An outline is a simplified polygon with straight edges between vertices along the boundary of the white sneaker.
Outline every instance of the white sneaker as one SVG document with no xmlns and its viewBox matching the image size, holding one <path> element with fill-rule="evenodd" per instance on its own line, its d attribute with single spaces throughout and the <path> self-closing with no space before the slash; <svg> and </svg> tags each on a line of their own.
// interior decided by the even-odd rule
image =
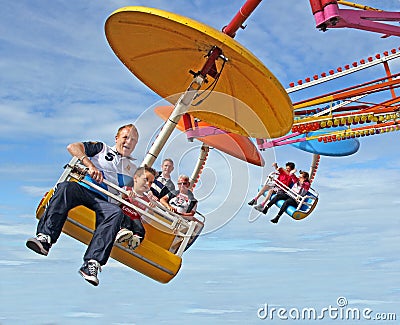
<svg viewBox="0 0 400 325">
<path fill-rule="evenodd" d="M 26 246 L 37 253 L 42 255 L 47 256 L 50 249 L 52 245 L 50 236 L 45 234 L 39 233 L 36 237 L 28 239 L 26 243 Z"/>
<path fill-rule="evenodd" d="M 133 232 L 125 228 L 123 228 L 119 230 L 116 237 L 115 242 L 119 243 L 128 242 L 130 241 L 133 235 Z"/>
<path fill-rule="evenodd" d="M 90 283 L 95 286 L 98 286 L 99 282 L 98 277 L 97 279 L 98 272 L 101 272 L 101 267 L 98 261 L 92 259 L 83 264 L 79 271 L 79 273 L 84 279 Z"/>
<path fill-rule="evenodd" d="M 257 211 L 262 212 L 264 208 L 265 207 L 261 204 L 259 204 L 254 207 Z"/>
<path fill-rule="evenodd" d="M 133 235 L 129 241 L 128 243 L 128 247 L 133 250 L 134 250 L 140 245 L 141 241 L 141 237 L 137 235 Z"/>
</svg>

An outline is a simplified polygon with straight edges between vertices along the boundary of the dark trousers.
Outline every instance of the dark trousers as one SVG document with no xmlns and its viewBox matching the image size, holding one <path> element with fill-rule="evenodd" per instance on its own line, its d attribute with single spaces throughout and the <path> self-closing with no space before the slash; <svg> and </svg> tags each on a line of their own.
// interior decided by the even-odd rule
<svg viewBox="0 0 400 325">
<path fill-rule="evenodd" d="M 285 193 L 278 193 L 267 203 L 268 208 L 275 204 L 276 202 L 280 200 L 284 200 L 284 202 L 277 215 L 279 217 L 284 213 L 289 206 L 293 206 L 296 207 L 298 203 L 296 203 L 298 202 Z"/>
<path fill-rule="evenodd" d="M 125 228 L 130 230 L 133 232 L 134 236 L 135 234 L 141 237 L 141 239 L 142 241 L 145 235 L 145 230 L 140 219 L 132 219 L 128 216 L 124 214 L 123 219 L 121 224 L 121 228 Z"/>
<path fill-rule="evenodd" d="M 101 265 L 105 265 L 110 255 L 117 232 L 118 233 L 123 216 L 122 210 L 115 204 L 108 202 L 92 191 L 82 186 L 75 182 L 70 182 L 66 181 L 58 184 L 56 189 L 43 216 L 39 221 L 37 229 L 37 233 L 42 233 L 50 236 L 53 244 L 55 243 L 61 234 L 62 228 L 67 218 L 68 211 L 77 206 L 82 205 L 94 211 L 96 215 L 96 225 L 92 240 L 89 244 L 83 259 L 86 262 L 92 259 L 97 260 Z"/>
</svg>

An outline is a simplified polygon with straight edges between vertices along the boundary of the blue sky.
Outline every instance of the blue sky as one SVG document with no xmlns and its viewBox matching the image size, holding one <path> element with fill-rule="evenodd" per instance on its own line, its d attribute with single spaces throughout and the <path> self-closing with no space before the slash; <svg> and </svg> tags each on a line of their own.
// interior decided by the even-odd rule
<svg viewBox="0 0 400 325">
<path fill-rule="evenodd" d="M 362 138 L 359 152 L 349 157 L 337 158 L 322 157 L 314 185 L 321 195 L 318 207 L 308 219 L 297 222 L 284 216 L 277 226 L 268 221 L 275 213 L 249 223 L 250 209 L 246 203 L 253 195 L 275 160 L 282 164 L 289 160 L 294 161 L 300 169 L 308 169 L 312 156 L 287 146 L 263 153 L 266 169 L 247 165 L 212 149 L 201 183 L 195 193 L 201 200 L 199 210 L 208 215 L 209 225 L 206 232 L 184 256 L 182 269 L 172 282 L 165 286 L 145 277 L 111 259 L 100 275 L 100 286 L 95 288 L 84 282 L 77 273 L 86 246 L 63 234 L 48 257 L 38 256 L 26 249 L 25 240 L 34 234 L 36 228 L 35 209 L 44 192 L 53 186 L 69 156 L 65 148 L 68 143 L 83 140 L 104 140 L 112 145 L 116 127 L 131 121 L 138 123 L 141 138 L 134 155 L 140 161 L 161 123 L 151 109 L 163 101 L 139 81 L 120 63 L 108 45 L 104 33 L 104 22 L 113 11 L 126 5 L 143 5 L 175 12 L 203 22 L 219 29 L 230 21 L 245 1 L 122 1 L 22 1 L 3 1 L 0 16 L 0 114 L 0 176 L 3 186 L 0 214 L 0 324 L 198 324 L 206 322 L 213 324 L 258 324 L 257 310 L 265 304 L 277 308 L 322 308 L 336 305 L 337 297 L 346 297 L 350 307 L 371 308 L 374 314 L 379 312 L 394 313 L 400 318 L 399 245 L 399 207 L 398 186 L 400 179 L 399 133 Z M 319 32 L 315 28 L 308 1 L 269 1 L 262 2 L 247 22 L 247 28 L 238 32 L 236 39 L 256 55 L 275 75 L 285 88 L 293 82 L 400 46 L 399 37 L 381 39 L 380 35 L 348 29 Z M 176 131 L 162 154 L 173 158 L 178 164 L 173 176 L 191 172 L 198 142 L 186 143 L 182 135 Z M 383 76 L 383 66 L 291 96 L 293 100 L 322 93 Z M 394 11 L 400 9 L 400 0 L 384 0 L 384 9 Z M 389 63 L 393 73 L 399 73 L 400 65 L 398 61 Z M 359 0 L 363 4 L 378 7 L 383 2 Z M 327 318 L 318 322 L 325 324 L 339 322 Z M 276 318 L 263 321 L 278 324 L 283 321 Z"/>
</svg>

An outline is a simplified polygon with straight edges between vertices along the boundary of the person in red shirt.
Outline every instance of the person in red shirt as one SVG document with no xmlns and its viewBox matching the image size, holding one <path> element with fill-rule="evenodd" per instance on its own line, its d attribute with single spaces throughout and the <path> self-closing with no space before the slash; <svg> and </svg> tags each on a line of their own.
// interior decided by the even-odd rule
<svg viewBox="0 0 400 325">
<path fill-rule="evenodd" d="M 248 202 L 249 205 L 256 205 L 254 208 L 259 211 L 263 210 L 265 205 L 269 200 L 272 194 L 281 191 L 278 187 L 274 185 L 270 185 L 267 180 L 265 184 L 257 194 L 255 198 Z M 295 165 L 293 162 L 286 162 L 286 168 L 278 167 L 278 164 L 276 162 L 271 165 L 277 170 L 278 174 L 277 180 L 283 184 L 289 187 L 292 181 L 291 175 L 296 172 Z M 258 198 L 262 196 L 268 189 L 268 192 L 265 198 L 261 204 L 257 205 L 256 206 Z"/>
<path fill-rule="evenodd" d="M 278 213 L 276 217 L 270 220 L 273 223 L 278 223 L 281 216 L 286 210 L 290 206 L 296 207 L 299 203 L 291 196 L 287 193 L 283 192 L 281 193 L 277 193 L 268 203 L 262 211 L 265 215 L 267 213 L 269 208 L 279 200 L 285 200 Z M 309 173 L 302 171 L 300 171 L 300 175 L 298 179 L 296 175 L 292 174 L 291 177 L 294 183 L 295 184 L 291 187 L 291 191 L 296 194 L 302 196 L 306 195 L 310 188 Z"/>
<path fill-rule="evenodd" d="M 141 221 L 141 214 L 134 209 L 126 205 L 122 205 L 121 208 L 124 214 L 121 224 L 121 228 L 118 233 L 115 241 L 119 243 L 128 242 L 128 247 L 133 250 L 139 246 L 145 235 L 145 230 Z M 150 194 L 150 187 L 156 175 L 156 171 L 152 168 L 146 166 L 144 167 L 139 167 L 134 175 L 134 184 L 133 188 L 127 188 L 129 195 L 126 199 L 135 206 L 142 210 L 146 211 L 149 206 L 132 198 L 138 198 L 146 202 L 149 202 L 152 206 L 152 194 Z"/>
</svg>

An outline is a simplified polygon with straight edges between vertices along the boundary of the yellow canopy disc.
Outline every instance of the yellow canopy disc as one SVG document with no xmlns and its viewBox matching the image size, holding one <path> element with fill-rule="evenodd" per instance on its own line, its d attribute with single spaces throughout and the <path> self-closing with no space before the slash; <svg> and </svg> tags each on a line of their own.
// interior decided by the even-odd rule
<svg viewBox="0 0 400 325">
<path fill-rule="evenodd" d="M 283 87 L 270 71 L 249 51 L 229 36 L 211 27 L 183 16 L 152 8 L 132 6 L 122 8 L 114 12 L 107 20 L 105 26 L 106 37 L 115 54 L 135 76 L 160 96 L 175 104 L 182 92 L 186 90 L 194 78 L 188 70 L 199 71 L 207 60 L 206 56 L 214 46 L 219 47 L 228 60 L 214 89 L 207 99 L 190 108 L 188 112 L 192 115 L 221 129 L 246 136 L 260 138 L 279 137 L 288 133 L 293 123 L 293 109 L 291 101 Z M 223 61 L 220 57 L 216 63 L 217 71 L 221 71 Z M 204 83 L 199 92 L 207 88 L 214 78 L 210 78 L 209 83 Z"/>
</svg>

